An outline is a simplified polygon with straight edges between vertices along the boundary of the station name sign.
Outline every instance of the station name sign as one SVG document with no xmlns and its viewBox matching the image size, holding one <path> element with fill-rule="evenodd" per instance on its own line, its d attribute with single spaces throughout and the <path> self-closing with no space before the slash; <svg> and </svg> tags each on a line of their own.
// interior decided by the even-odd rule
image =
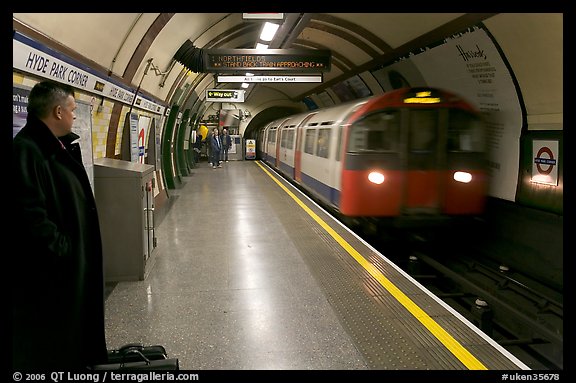
<svg viewBox="0 0 576 383">
<path fill-rule="evenodd" d="M 217 75 L 217 82 L 222 83 L 322 83 L 322 75 L 301 75 L 299 76 L 295 75 L 291 76 L 285 75 L 247 76 L 221 75 Z"/>
<path fill-rule="evenodd" d="M 244 102 L 245 90 L 234 90 L 212 89 L 206 89 L 206 96 L 205 101 L 218 102 Z"/>
<path fill-rule="evenodd" d="M 204 59 L 205 71 L 215 73 L 246 71 L 281 71 L 315 73 L 329 71 L 331 67 L 331 50 L 297 49 L 267 49 L 263 50 L 251 49 L 203 49 Z"/>
<path fill-rule="evenodd" d="M 13 68 L 35 76 L 66 84 L 83 91 L 101 96 L 129 105 L 134 105 L 140 109 L 146 110 L 156 114 L 164 115 L 165 106 L 139 95 L 130 87 L 111 79 L 107 75 L 87 66 L 20 33 L 15 31 L 13 38 Z"/>
</svg>

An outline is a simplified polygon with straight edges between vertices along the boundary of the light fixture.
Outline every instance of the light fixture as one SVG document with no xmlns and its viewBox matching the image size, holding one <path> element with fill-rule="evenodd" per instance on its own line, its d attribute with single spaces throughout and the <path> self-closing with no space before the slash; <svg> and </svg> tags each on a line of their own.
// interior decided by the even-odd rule
<svg viewBox="0 0 576 383">
<path fill-rule="evenodd" d="M 378 185 L 383 183 L 385 179 L 385 175 L 380 172 L 376 171 L 373 171 L 369 173 L 368 177 L 369 181 L 375 184 L 379 184 Z"/>
<path fill-rule="evenodd" d="M 460 182 L 464 183 L 468 183 L 472 180 L 472 176 L 470 173 L 461 171 L 458 171 L 453 174 L 453 176 L 454 180 Z"/>
<path fill-rule="evenodd" d="M 268 46 L 270 45 L 259 43 L 259 41 L 256 45 L 256 49 L 262 49 L 260 50 L 268 49 Z"/>
<path fill-rule="evenodd" d="M 264 25 L 264 26 L 260 35 L 260 39 L 264 41 L 272 41 L 279 27 L 279 24 L 272 23 L 267 21 Z"/>
</svg>

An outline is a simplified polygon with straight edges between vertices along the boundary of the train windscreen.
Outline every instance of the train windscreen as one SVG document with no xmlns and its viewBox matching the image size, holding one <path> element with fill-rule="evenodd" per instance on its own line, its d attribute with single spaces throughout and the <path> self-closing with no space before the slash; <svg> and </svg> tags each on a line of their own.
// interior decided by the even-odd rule
<svg viewBox="0 0 576 383">
<path fill-rule="evenodd" d="M 362 119 L 355 122 L 351 127 L 350 138 L 348 148 L 348 152 L 354 153 L 361 152 L 384 152 L 397 151 L 397 149 L 400 121 L 400 115 L 398 111 L 392 111 L 390 112 L 380 112 L 374 113 Z"/>
</svg>

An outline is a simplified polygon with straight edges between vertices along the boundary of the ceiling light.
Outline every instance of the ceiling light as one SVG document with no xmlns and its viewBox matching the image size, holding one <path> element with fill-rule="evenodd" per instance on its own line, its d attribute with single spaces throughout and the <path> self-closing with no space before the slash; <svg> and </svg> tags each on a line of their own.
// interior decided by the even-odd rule
<svg viewBox="0 0 576 383">
<path fill-rule="evenodd" d="M 268 22 L 267 21 L 264 25 L 264 26 L 260 35 L 260 39 L 264 41 L 272 41 L 279 27 L 279 24 L 272 23 Z"/>
</svg>

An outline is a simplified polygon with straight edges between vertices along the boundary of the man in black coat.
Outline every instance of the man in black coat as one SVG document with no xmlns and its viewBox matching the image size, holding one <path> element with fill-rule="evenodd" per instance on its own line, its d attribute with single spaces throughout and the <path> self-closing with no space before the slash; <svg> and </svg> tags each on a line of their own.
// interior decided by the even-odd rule
<svg viewBox="0 0 576 383">
<path fill-rule="evenodd" d="M 228 152 L 232 145 L 232 140 L 230 135 L 227 129 L 223 127 L 222 134 L 222 143 L 221 160 L 227 162 L 228 162 Z"/>
<path fill-rule="evenodd" d="M 35 85 L 29 95 L 27 123 L 15 137 L 13 143 L 12 177 L 9 186 L 12 192 L 13 221 L 11 282 L 13 315 L 13 369 L 18 370 L 30 369 L 61 370 L 80 369 L 107 361 L 104 319 L 104 286 L 102 244 L 95 201 L 88 177 L 82 163 L 78 144 L 72 143 L 76 137 L 71 131 L 75 116 L 76 105 L 73 87 L 45 80 Z"/>
<path fill-rule="evenodd" d="M 211 160 L 212 166 L 214 169 L 218 167 L 222 167 L 220 164 L 220 153 L 222 148 L 222 144 L 218 128 L 214 128 L 213 131 L 212 135 L 210 139 L 211 145 Z"/>
</svg>

